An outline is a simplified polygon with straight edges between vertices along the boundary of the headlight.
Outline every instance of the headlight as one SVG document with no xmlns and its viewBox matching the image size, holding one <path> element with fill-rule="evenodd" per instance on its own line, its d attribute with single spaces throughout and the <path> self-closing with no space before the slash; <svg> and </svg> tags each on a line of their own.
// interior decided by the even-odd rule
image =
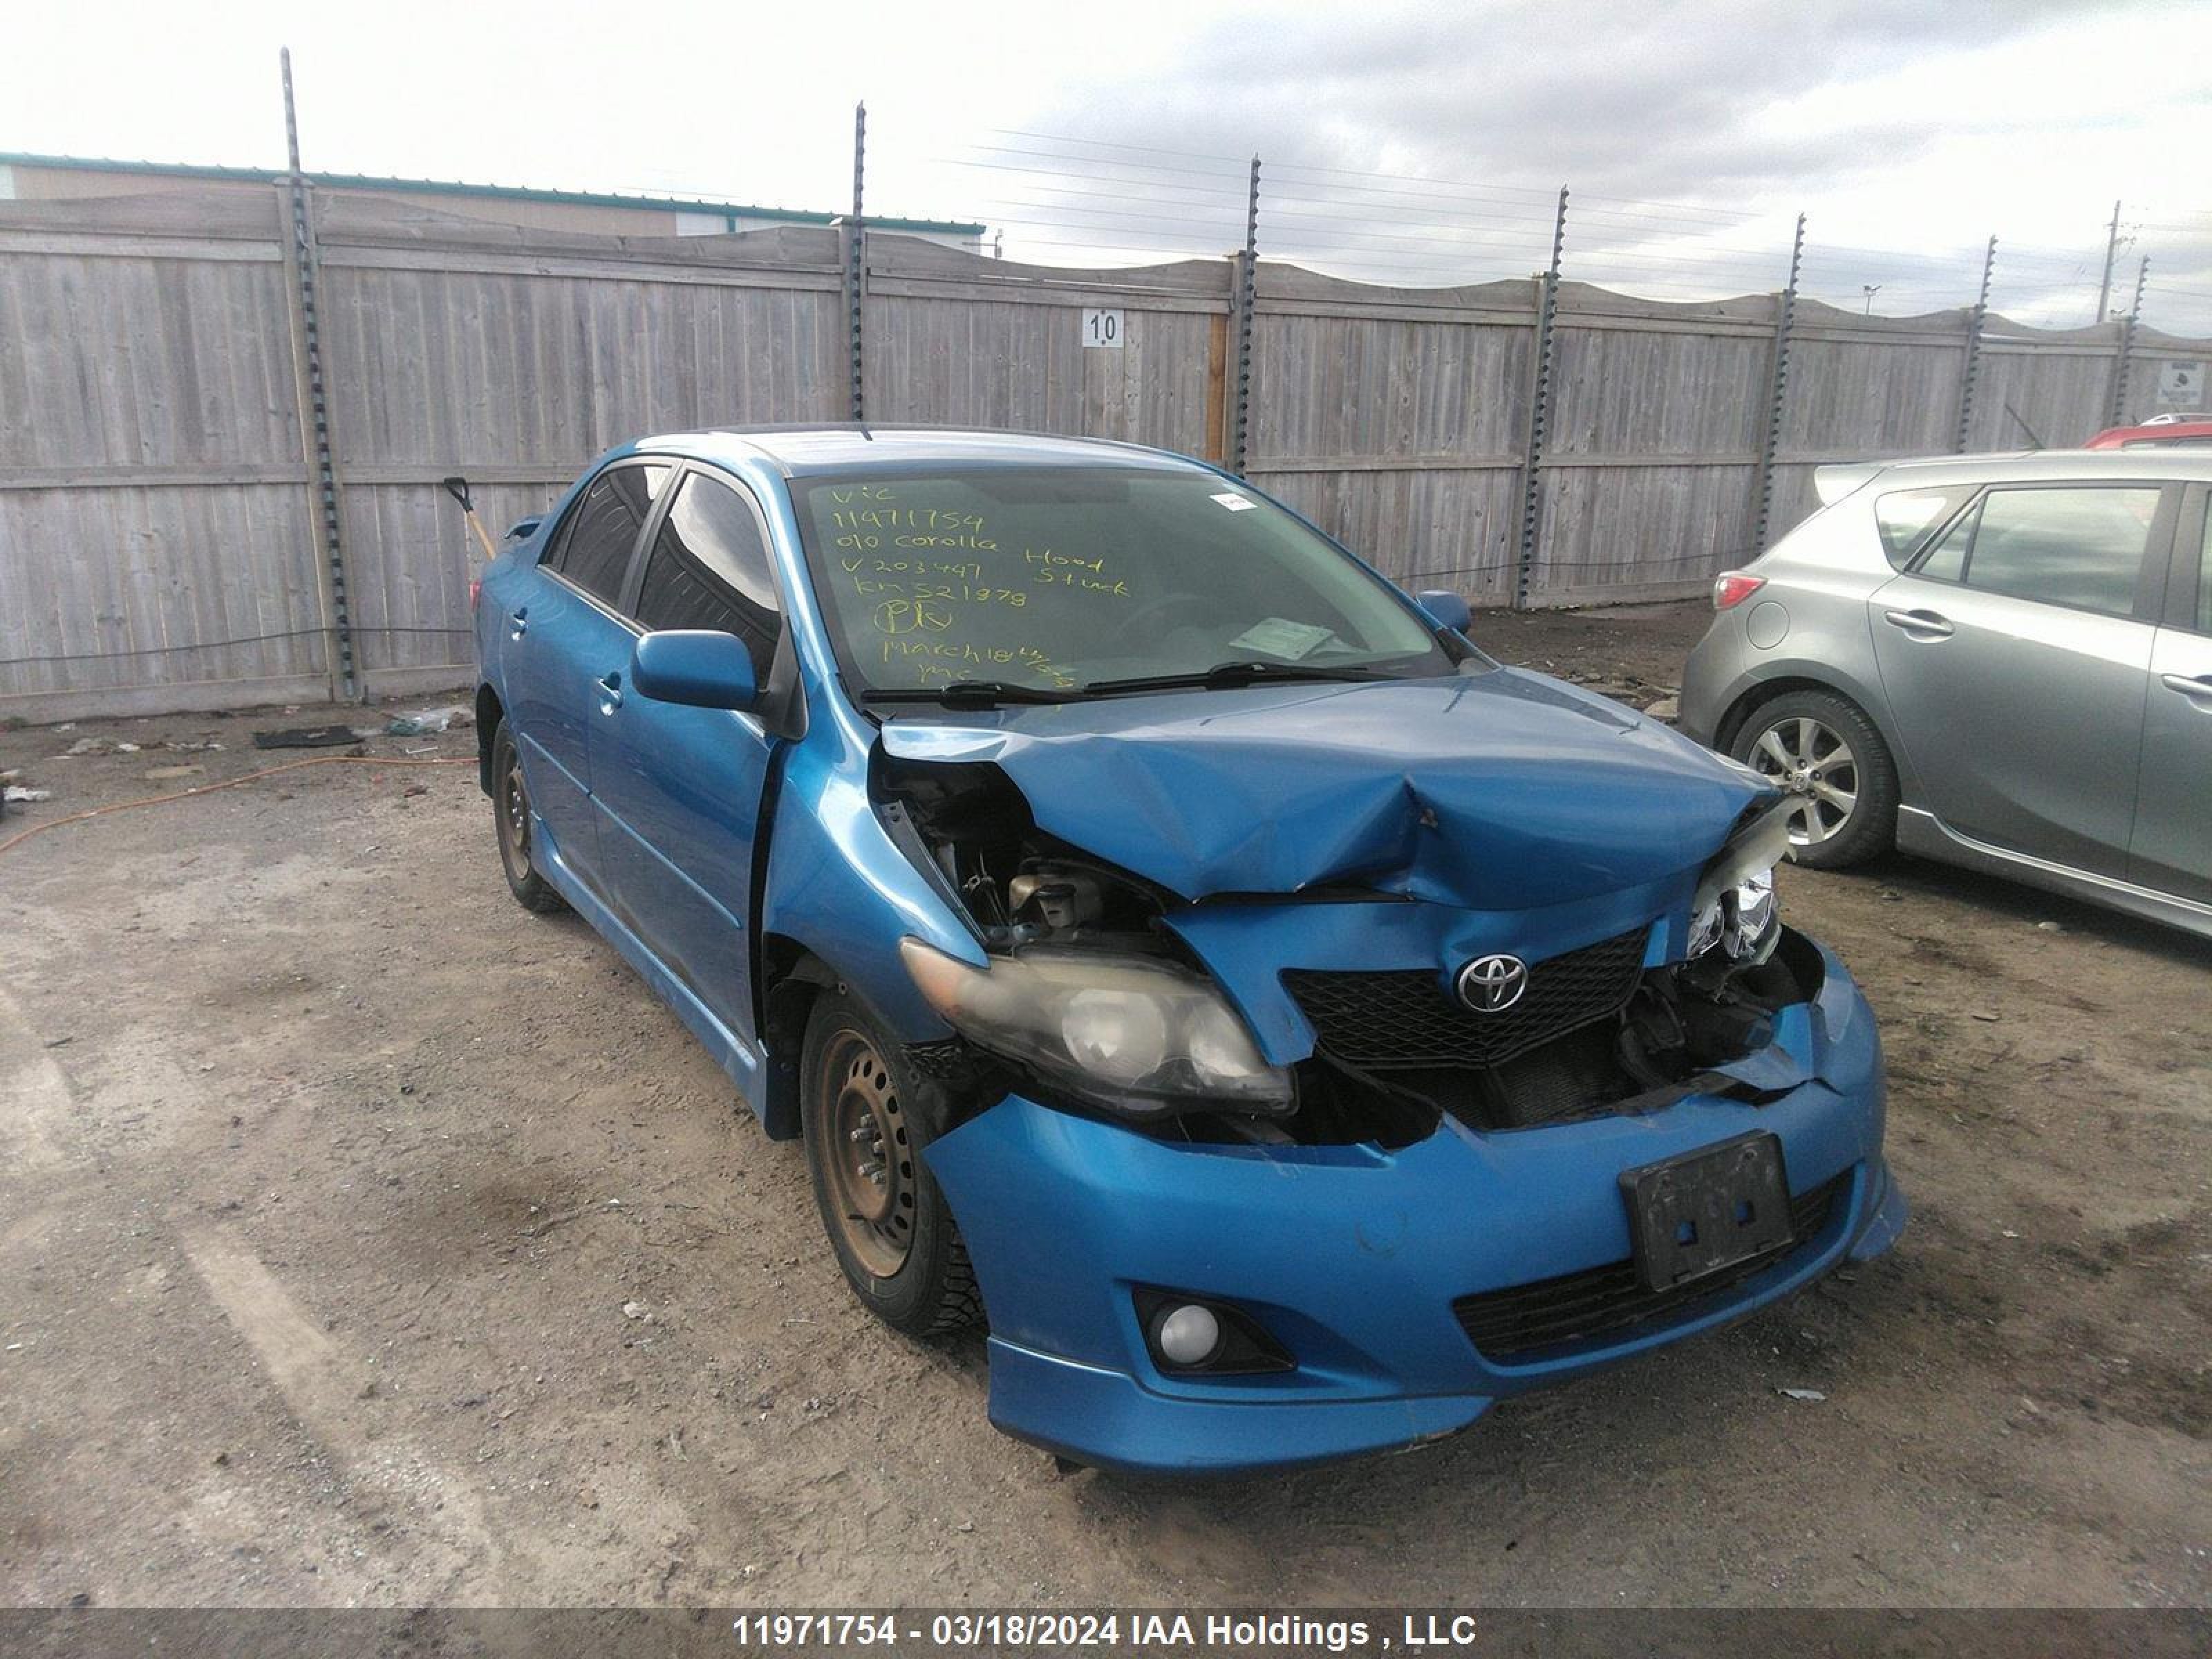
<svg viewBox="0 0 2212 1659">
<path fill-rule="evenodd" d="M 1764 960 L 1778 936 L 1778 914 L 1772 879 L 1772 868 L 1788 853 L 1791 802 L 1779 801 L 1735 834 L 1702 875 L 1693 899 L 1687 957 L 1695 960 L 1719 946 L 1730 963 L 1748 964 Z"/>
<path fill-rule="evenodd" d="M 1743 964 L 1757 960 L 1764 951 L 1771 949 L 1777 933 L 1778 908 L 1771 870 L 1752 876 L 1719 895 L 1693 917 L 1687 951 L 1689 959 L 1699 958 L 1718 945 L 1731 963 Z"/>
<path fill-rule="evenodd" d="M 1259 1115 L 1285 1115 L 1292 1104 L 1289 1074 L 1263 1060 L 1244 1025 L 1210 981 L 1178 967 L 1146 958 L 1034 946 L 1012 955 L 994 955 L 988 969 L 975 968 L 911 938 L 901 941 L 902 957 L 923 998 L 954 1029 L 981 1048 L 1036 1067 L 1073 1096 L 1128 1116 L 1158 1116 L 1207 1103 Z"/>
</svg>

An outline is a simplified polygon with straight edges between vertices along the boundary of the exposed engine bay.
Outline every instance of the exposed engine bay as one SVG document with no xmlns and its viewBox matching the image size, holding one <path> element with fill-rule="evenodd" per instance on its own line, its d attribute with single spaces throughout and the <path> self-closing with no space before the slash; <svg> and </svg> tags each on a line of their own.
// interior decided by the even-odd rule
<svg viewBox="0 0 2212 1659">
<path fill-rule="evenodd" d="M 1217 1102 L 1155 1116 L 1139 1127 L 1164 1139 L 1212 1144 L 1407 1146 L 1434 1133 L 1447 1115 L 1479 1131 L 1504 1133 L 1595 1115 L 1656 1111 L 1696 1091 L 1759 1102 L 1788 1065 L 1766 1076 L 1722 1073 L 1772 1047 L 1778 1012 L 1817 995 L 1825 973 L 1816 947 L 1779 926 L 1752 960 L 1712 950 L 1686 963 L 1642 966 L 1642 930 L 1579 952 L 1572 992 L 1552 997 L 1547 1018 L 1486 1027 L 1446 996 L 1432 969 L 1334 975 L 1285 966 L 1284 984 L 1316 1030 L 1315 1052 L 1293 1065 L 1291 1109 L 1262 1115 Z M 1208 969 L 1165 920 L 1192 907 L 1188 901 L 1040 830 L 1019 787 L 992 762 L 903 760 L 877 750 L 871 791 L 895 842 L 959 906 L 994 956 L 1081 950 L 1149 958 L 1204 976 Z M 1014 1084 L 1050 1097 L 1053 1084 L 958 1036 L 909 1050 L 918 1069 L 945 1089 L 952 1121 L 982 1109 Z M 1199 906 L 1232 902 L 1413 902 L 1401 894 L 1331 889 L 1289 895 L 1214 895 Z"/>
</svg>

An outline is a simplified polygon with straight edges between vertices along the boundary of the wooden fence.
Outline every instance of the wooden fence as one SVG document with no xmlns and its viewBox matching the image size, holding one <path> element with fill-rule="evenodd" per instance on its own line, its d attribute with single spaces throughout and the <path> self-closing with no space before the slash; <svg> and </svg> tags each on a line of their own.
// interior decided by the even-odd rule
<svg viewBox="0 0 2212 1659">
<path fill-rule="evenodd" d="M 216 195 L 0 204 L 0 714 L 39 719 L 321 699 L 341 689 L 343 613 L 362 690 L 390 695 L 465 681 L 471 544 L 440 478 L 466 474 L 493 529 L 547 504 L 595 453 L 626 437 L 708 425 L 845 418 L 852 398 L 846 232 L 807 228 L 650 241 L 501 227 L 392 199 L 309 201 L 309 246 L 338 535 L 335 568 L 327 546 L 290 201 L 281 187 L 263 198 Z M 1380 288 L 1262 262 L 1248 320 L 1231 259 L 1103 271 L 1027 266 L 872 232 L 860 259 L 861 391 L 868 419 L 1012 427 L 1121 438 L 1229 461 L 1237 428 L 1238 343 L 1250 325 L 1243 471 L 1408 586 L 1459 587 L 1478 604 L 1565 605 L 1692 595 L 1759 549 L 1763 486 L 1771 539 L 1809 509 L 1815 464 L 1954 449 L 1971 363 L 1970 447 L 2071 444 L 2106 424 L 2123 364 L 2121 325 L 2050 332 L 1988 318 L 1975 350 L 1969 313 L 1869 319 L 1798 301 L 1770 462 L 1780 297 L 1672 305 L 1561 284 L 1541 377 L 1538 282 L 1419 290 Z M 2212 344 L 2137 332 L 2124 361 L 2126 414 L 2150 412 L 2162 362 L 2212 358 Z M 1085 344 L 1084 313 L 1118 312 L 1118 347 Z M 1541 386 L 1542 441 L 1533 477 L 1528 461 Z"/>
</svg>

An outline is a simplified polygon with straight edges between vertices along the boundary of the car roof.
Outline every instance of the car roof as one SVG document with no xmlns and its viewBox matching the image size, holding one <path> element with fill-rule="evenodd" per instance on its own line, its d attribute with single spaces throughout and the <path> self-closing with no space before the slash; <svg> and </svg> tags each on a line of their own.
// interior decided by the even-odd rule
<svg viewBox="0 0 2212 1659">
<path fill-rule="evenodd" d="M 2212 450 L 2174 447 L 2094 450 L 2052 450 L 1917 458 L 1842 464 L 1834 469 L 1840 475 L 1857 471 L 1860 482 L 1879 477 L 1887 484 L 1936 485 L 1969 482 L 2030 482 L 2112 479 L 2212 481 Z"/>
<path fill-rule="evenodd" d="M 984 428 L 846 422 L 718 428 L 642 439 L 631 447 L 636 452 L 677 453 L 730 465 L 765 459 L 788 477 L 896 471 L 917 465 L 1073 466 L 1204 471 L 1203 464 L 1170 452 L 1103 439 L 1062 436 Z"/>
</svg>

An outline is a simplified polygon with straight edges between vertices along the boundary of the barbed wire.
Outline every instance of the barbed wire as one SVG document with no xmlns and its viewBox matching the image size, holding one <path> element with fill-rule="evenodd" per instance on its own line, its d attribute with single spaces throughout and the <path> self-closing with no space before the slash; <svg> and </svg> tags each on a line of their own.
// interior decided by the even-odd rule
<svg viewBox="0 0 2212 1659">
<path fill-rule="evenodd" d="M 994 184 L 975 205 L 1012 256 L 1045 264 L 1146 263 L 1164 258 L 1222 257 L 1242 246 L 1249 157 L 1020 128 L 994 128 L 941 164 Z M 1538 275 L 1549 258 L 1554 190 L 1296 161 L 1263 161 L 1260 208 L 1261 260 L 1302 264 L 1329 275 L 1405 288 L 1460 286 Z M 1778 291 L 1788 270 L 1791 214 L 1579 191 L 1570 198 L 1564 279 L 1670 301 L 1723 300 Z M 1893 318 L 1971 308 L 1980 288 L 1987 233 L 1966 232 L 1948 245 L 1893 247 L 1820 237 L 1816 226 L 1805 251 L 1798 295 L 1843 310 Z M 2160 207 L 2123 216 L 2106 304 L 2115 316 L 2132 303 L 2136 261 L 2151 257 L 2142 322 L 2172 333 L 2212 332 L 2212 211 Z M 2000 240 L 1989 295 L 1991 312 L 2024 325 L 2066 328 L 2094 324 L 2110 228 L 2103 216 L 2087 216 L 2078 245 Z"/>
</svg>

